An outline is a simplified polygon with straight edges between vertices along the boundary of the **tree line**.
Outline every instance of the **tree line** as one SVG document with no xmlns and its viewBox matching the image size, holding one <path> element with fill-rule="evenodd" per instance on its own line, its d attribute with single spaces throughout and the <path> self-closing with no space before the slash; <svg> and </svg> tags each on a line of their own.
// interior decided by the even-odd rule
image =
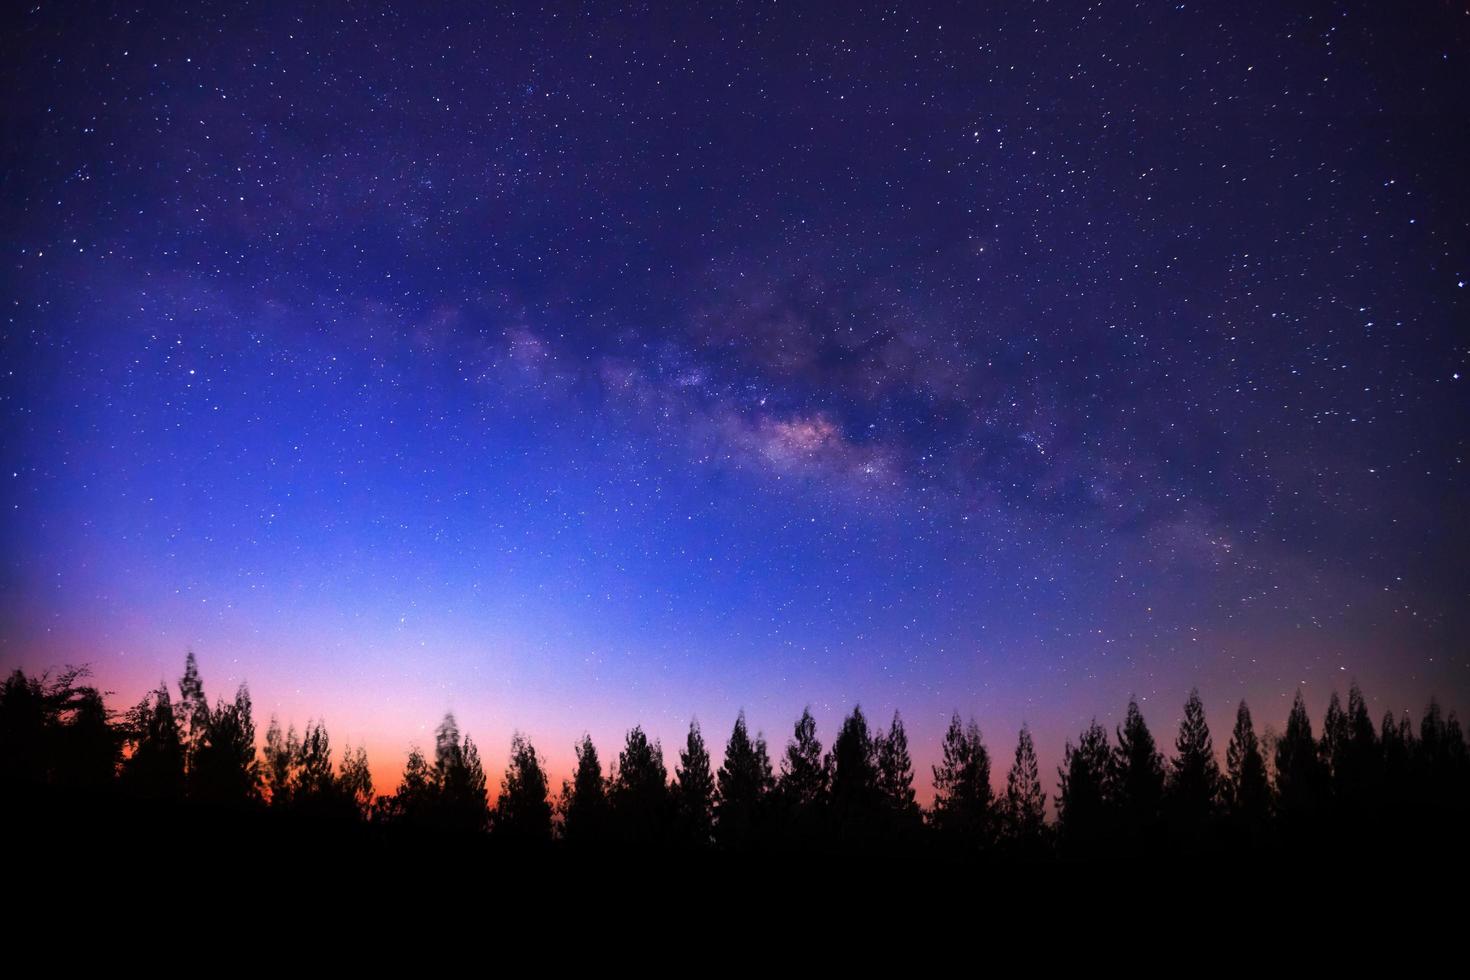
<svg viewBox="0 0 1470 980">
<path fill-rule="evenodd" d="M 50 793 L 105 794 L 108 799 L 282 815 L 323 825 L 358 825 L 391 834 L 481 834 L 517 846 L 723 849 L 932 848 L 1001 859 L 1090 859 L 1208 849 L 1254 850 L 1349 839 L 1384 846 L 1410 838 L 1419 846 L 1459 837 L 1470 810 L 1470 758 L 1458 718 L 1431 700 L 1416 729 L 1407 713 L 1373 722 L 1361 690 L 1353 683 L 1345 706 L 1334 692 L 1317 735 L 1299 690 L 1280 737 L 1259 737 L 1247 704 L 1240 703 L 1221 765 L 1198 692 L 1190 692 L 1170 756 L 1160 750 L 1135 699 L 1112 734 L 1096 720 L 1066 745 L 1058 775 L 1054 820 L 1050 819 L 1031 733 L 1023 726 L 1001 790 L 992 781 L 992 758 L 977 724 L 953 715 L 932 771 L 933 805 L 925 810 L 916 801 L 914 766 L 901 716 L 874 727 L 856 706 L 825 749 L 810 710 L 804 711 L 778 759 L 738 714 L 717 768 L 698 722 L 691 724 L 671 775 L 660 744 L 636 725 L 607 765 L 588 735 L 576 743 L 574 774 L 555 791 L 529 738 L 516 733 L 494 801 L 479 749 L 448 714 L 435 731 L 432 757 L 413 747 L 395 793 L 376 794 L 363 746 L 335 753 L 324 723 L 284 729 L 273 716 L 259 751 L 248 688 L 210 705 L 192 652 L 175 694 L 163 683 L 123 713 L 110 710 L 82 667 L 34 677 L 16 669 L 0 687 L 0 784 L 20 797 Z"/>
</svg>

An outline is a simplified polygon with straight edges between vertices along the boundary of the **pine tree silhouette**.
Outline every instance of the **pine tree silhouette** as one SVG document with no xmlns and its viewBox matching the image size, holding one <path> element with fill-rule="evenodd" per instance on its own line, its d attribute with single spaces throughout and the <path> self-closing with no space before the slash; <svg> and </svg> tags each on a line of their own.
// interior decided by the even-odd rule
<svg viewBox="0 0 1470 980">
<path fill-rule="evenodd" d="M 883 801 L 879 787 L 875 747 L 866 719 L 859 706 L 855 706 L 852 713 L 845 719 L 833 743 L 829 763 L 831 775 L 830 790 L 830 809 L 833 831 L 838 839 L 845 842 L 869 842 L 879 834 L 883 821 Z"/>
<path fill-rule="evenodd" d="M 907 844 L 922 830 L 922 814 L 917 803 L 913 780 L 913 766 L 907 737 L 900 714 L 895 711 L 887 733 L 879 730 L 875 737 L 874 752 L 876 760 L 877 789 L 886 811 L 886 826 L 883 831 L 892 842 L 898 844 Z"/>
<path fill-rule="evenodd" d="M 510 761 L 502 781 L 501 794 L 496 809 L 493 824 L 496 837 L 518 843 L 542 845 L 552 840 L 553 818 L 546 774 L 539 758 L 529 739 L 517 732 L 512 739 Z"/>
<path fill-rule="evenodd" d="M 1170 763 L 1167 784 L 1169 817 L 1174 837 L 1187 846 L 1203 846 L 1217 813 L 1221 786 L 1221 780 L 1212 740 L 1205 717 L 1205 710 L 1197 689 L 1192 689 L 1186 702 L 1175 746 L 1176 754 Z"/>
<path fill-rule="evenodd" d="M 626 844 L 646 846 L 667 841 L 672 814 L 667 773 L 660 744 L 656 741 L 650 742 L 640 726 L 636 726 L 628 732 L 611 781 L 608 797 L 618 838 Z"/>
<path fill-rule="evenodd" d="M 213 710 L 199 714 L 204 725 L 193 751 L 193 761 L 188 773 L 189 791 L 196 798 L 218 804 L 241 806 L 256 801 L 260 794 L 261 779 L 255 744 L 255 728 L 248 688 L 242 682 L 233 702 L 220 701 Z"/>
<path fill-rule="evenodd" d="M 829 761 L 822 753 L 822 744 L 817 738 L 815 721 L 808 706 L 796 724 L 793 737 L 786 747 L 777 784 L 786 834 L 793 839 L 815 839 L 821 832 L 830 779 Z"/>
<path fill-rule="evenodd" d="M 371 773 L 365 746 L 361 745 L 344 753 L 339 767 L 338 784 L 342 792 L 350 803 L 359 819 L 368 819 L 372 813 L 376 801 Z"/>
<path fill-rule="evenodd" d="M 1105 729 L 1094 719 L 1074 746 L 1070 740 L 1066 743 L 1063 763 L 1059 770 L 1058 803 L 1058 829 L 1065 852 L 1074 857 L 1095 856 L 1111 833 L 1112 823 L 1110 808 L 1114 797 L 1113 780 L 1113 756 Z"/>
<path fill-rule="evenodd" d="M 697 721 L 691 721 L 685 745 L 676 766 L 673 792 L 676 820 L 676 835 L 680 843 L 697 847 L 707 846 L 713 842 L 713 810 L 716 787 L 710 759 Z"/>
<path fill-rule="evenodd" d="M 743 709 L 738 715 L 726 747 L 724 762 L 717 775 L 718 791 L 714 809 L 715 819 L 714 834 L 718 843 L 725 847 L 747 847 L 764 834 L 770 793 L 775 784 L 772 768 L 764 739 L 759 737 L 751 741 Z"/>
<path fill-rule="evenodd" d="M 1124 722 L 1117 732 L 1118 743 L 1113 758 L 1113 782 L 1116 816 L 1124 838 L 1123 846 L 1135 849 L 1151 847 L 1156 842 L 1162 815 L 1161 810 L 1165 777 L 1162 756 L 1143 718 L 1136 699 L 1131 699 Z"/>
<path fill-rule="evenodd" d="M 300 751 L 300 741 L 293 726 L 283 734 L 277 717 L 273 715 L 267 731 L 262 770 L 263 783 L 271 806 L 275 808 L 284 808 L 289 806 L 296 785 Z"/>
<path fill-rule="evenodd" d="M 1005 798 L 1003 803 L 1005 834 L 1008 846 L 1018 854 L 1028 857 L 1038 856 L 1045 842 L 1045 796 L 1040 784 L 1038 763 L 1029 729 L 1024 724 L 1019 732 L 1017 746 L 1012 766 L 1008 773 Z"/>
<path fill-rule="evenodd" d="M 1232 823 L 1238 836 L 1251 843 L 1259 843 L 1265 831 L 1271 812 L 1271 794 L 1264 757 L 1254 730 L 1252 718 L 1248 705 L 1243 699 L 1239 705 L 1235 724 L 1226 754 L 1227 770 L 1226 797 Z"/>
<path fill-rule="evenodd" d="M 432 786 L 435 797 L 433 809 L 437 826 L 444 831 L 456 833 L 477 833 L 485 830 L 490 822 L 486 779 L 477 749 L 472 739 L 462 736 L 452 713 L 446 713 L 436 733 Z"/>
<path fill-rule="evenodd" d="M 965 727 L 957 710 L 952 717 L 943 739 L 940 762 L 932 766 L 935 795 L 931 822 L 945 840 L 961 849 L 972 850 L 986 846 L 992 839 L 994 827 L 994 807 L 991 783 L 991 762 L 979 728 L 973 720 Z"/>
<path fill-rule="evenodd" d="M 610 832 L 610 810 L 607 797 L 607 789 L 597 751 L 589 735 L 585 735 L 575 748 L 577 764 L 573 780 L 563 785 L 560 807 L 563 819 L 563 834 L 568 841 L 580 845 L 605 843 Z"/>
<path fill-rule="evenodd" d="M 148 694 L 129 712 L 125 726 L 125 736 L 132 749 L 122 767 L 122 785 L 131 793 L 146 798 L 164 800 L 178 800 L 184 793 L 184 753 L 180 732 L 167 686 L 161 683 L 158 688 Z"/>
<path fill-rule="evenodd" d="M 1287 720 L 1286 729 L 1276 746 L 1276 800 L 1285 830 L 1298 835 L 1305 833 L 1323 814 L 1327 785 L 1326 772 L 1321 761 L 1302 693 L 1298 688 Z"/>
<path fill-rule="evenodd" d="M 191 651 L 186 654 L 185 672 L 179 682 L 180 696 L 175 712 L 179 727 L 186 775 L 192 767 L 194 755 L 200 747 L 208 729 L 210 712 L 200 675 L 196 655 Z"/>
</svg>

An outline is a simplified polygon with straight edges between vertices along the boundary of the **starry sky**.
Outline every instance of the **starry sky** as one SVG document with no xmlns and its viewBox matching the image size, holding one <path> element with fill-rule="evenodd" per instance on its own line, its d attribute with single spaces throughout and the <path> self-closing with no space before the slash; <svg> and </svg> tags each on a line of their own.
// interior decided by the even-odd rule
<svg viewBox="0 0 1470 980">
<path fill-rule="evenodd" d="M 671 4 L 35 4 L 7 9 L 0 39 L 3 516 L 0 520 L 0 667 L 89 664 L 123 705 L 197 655 L 211 696 L 249 680 L 259 720 L 325 718 L 336 744 L 366 742 L 382 790 L 450 708 L 498 773 L 512 730 L 528 732 L 559 779 L 584 729 L 609 753 L 635 722 L 663 738 L 670 764 L 691 716 L 720 747 L 740 707 L 778 749 L 807 703 L 826 742 L 855 702 L 873 719 L 903 711 L 927 799 L 927 768 L 952 710 L 977 718 L 1002 774 L 1023 720 L 1035 731 L 1045 771 L 1091 716 L 1115 722 L 1133 693 L 1164 744 L 1197 684 L 1222 747 L 1239 698 L 1278 729 L 1298 687 L 1318 718 L 1330 691 L 1359 679 L 1375 712 L 1470 703 L 1470 526 L 1466 523 L 1470 292 L 1470 16 L 1456 4 L 1400 3 Z"/>
</svg>

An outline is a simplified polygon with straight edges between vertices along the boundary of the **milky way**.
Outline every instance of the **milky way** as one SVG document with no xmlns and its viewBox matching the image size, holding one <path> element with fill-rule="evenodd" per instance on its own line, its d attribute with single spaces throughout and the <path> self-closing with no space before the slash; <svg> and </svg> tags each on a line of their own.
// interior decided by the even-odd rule
<svg viewBox="0 0 1470 980">
<path fill-rule="evenodd" d="M 154 11 L 62 4 L 7 12 L 3 37 L 4 545 L 0 654 L 6 668 L 85 662 L 126 702 L 198 653 L 212 694 L 248 679 L 261 714 L 325 718 L 342 740 L 366 740 L 385 779 L 449 707 L 484 745 L 526 730 L 561 771 L 583 729 L 611 745 L 636 721 L 672 742 L 693 715 L 723 733 L 740 707 L 778 743 L 807 702 L 827 731 L 859 700 L 871 717 L 902 710 L 923 763 L 953 709 L 976 716 L 1002 758 L 1027 720 L 1047 760 L 1091 717 L 1116 718 L 1132 692 L 1163 731 L 1198 684 L 1218 728 L 1243 696 L 1275 726 L 1299 686 L 1315 712 L 1356 677 L 1376 714 L 1440 700 L 1470 708 L 1470 534 L 1465 520 L 1470 239 L 1470 19 L 1446 4 L 903 5 L 897 9 L 749 3 L 668 7 L 441 5 L 374 13 L 365 5 L 238 4 Z"/>
</svg>

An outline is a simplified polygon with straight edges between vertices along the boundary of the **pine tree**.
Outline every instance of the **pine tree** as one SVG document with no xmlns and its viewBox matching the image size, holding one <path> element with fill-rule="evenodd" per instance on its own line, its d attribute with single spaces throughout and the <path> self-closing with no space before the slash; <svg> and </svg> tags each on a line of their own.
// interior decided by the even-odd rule
<svg viewBox="0 0 1470 980">
<path fill-rule="evenodd" d="M 360 745 L 355 749 L 350 749 L 344 753 L 339 767 L 338 784 L 342 791 L 351 803 L 359 819 L 367 819 L 374 807 L 375 797 L 373 783 L 365 746 Z"/>
<path fill-rule="evenodd" d="M 1344 757 L 1348 739 L 1348 718 L 1342 707 L 1339 697 L 1335 691 L 1331 693 L 1328 707 L 1324 717 L 1322 734 L 1318 747 L 1318 755 L 1322 770 L 1334 784 L 1344 773 Z"/>
<path fill-rule="evenodd" d="M 552 833 L 552 808 L 549 798 L 547 777 L 535 749 L 525 736 L 516 733 L 512 740 L 510 761 L 502 782 L 501 793 L 495 813 L 494 828 L 496 836 L 524 844 L 543 844 L 550 841 Z"/>
<path fill-rule="evenodd" d="M 1045 834 L 1045 796 L 1039 780 L 1039 766 L 1029 729 L 1024 724 L 1020 730 L 1013 764 L 1008 773 L 1004 809 L 1006 834 L 1011 846 L 1024 853 L 1033 852 L 1041 845 Z M 986 784 L 988 789 L 988 760 L 986 766 Z"/>
<path fill-rule="evenodd" d="M 202 683 L 195 654 L 191 651 L 186 654 L 185 672 L 179 682 L 180 696 L 176 711 L 186 774 L 192 769 L 194 756 L 202 743 L 209 726 L 209 709 Z"/>
<path fill-rule="evenodd" d="M 595 844 L 605 840 L 610 830 L 607 789 L 597 751 L 589 735 L 585 735 L 575 748 L 577 764 L 572 782 L 563 784 L 560 808 L 563 819 L 563 833 L 567 841 L 578 844 Z"/>
<path fill-rule="evenodd" d="M 132 750 L 122 767 L 122 780 L 125 787 L 134 794 L 154 799 L 177 799 L 184 794 L 184 751 L 178 723 L 174 714 L 171 697 L 166 685 L 161 685 L 148 694 L 129 712 L 125 728 Z"/>
<path fill-rule="evenodd" d="M 1258 837 L 1264 830 L 1270 815 L 1271 795 L 1264 758 L 1254 728 L 1248 705 L 1243 699 L 1239 705 L 1235 724 L 1226 754 L 1228 803 L 1232 819 L 1240 832 L 1251 838 Z"/>
<path fill-rule="evenodd" d="M 242 682 L 232 703 L 220 701 L 213 710 L 204 714 L 204 729 L 193 751 L 193 763 L 188 774 L 190 793 L 198 798 L 220 804 L 241 805 L 258 800 L 261 780 L 255 745 L 255 729 L 248 687 Z"/>
<path fill-rule="evenodd" d="M 1318 747 L 1313 735 L 1310 721 L 1302 694 L 1298 688 L 1287 721 L 1285 733 L 1277 742 L 1275 764 L 1277 780 L 1276 794 L 1280 816 L 1292 832 L 1303 831 L 1319 818 L 1325 795 L 1325 771 L 1320 761 Z"/>
<path fill-rule="evenodd" d="M 899 711 L 895 711 L 889 729 L 886 733 L 879 731 L 875 740 L 878 791 L 886 806 L 892 831 L 901 838 L 914 835 L 923 823 L 913 784 L 913 766 L 906 734 Z"/>
<path fill-rule="evenodd" d="M 375 819 L 381 818 L 388 822 L 410 827 L 425 828 L 434 826 L 437 797 L 435 787 L 433 770 L 422 751 L 416 746 L 411 746 L 397 793 L 375 802 Z"/>
<path fill-rule="evenodd" d="M 1343 816 L 1355 825 L 1373 819 L 1383 776 L 1383 752 L 1366 705 L 1366 700 L 1357 682 L 1353 681 L 1349 688 L 1348 705 L 1341 729 L 1337 763 L 1334 768 L 1334 794 Z"/>
<path fill-rule="evenodd" d="M 344 814 L 343 797 L 334 769 L 329 735 L 323 722 L 307 722 L 298 747 L 295 765 L 295 783 L 291 797 L 292 807 L 316 818 L 335 819 Z"/>
<path fill-rule="evenodd" d="M 297 781 L 297 768 L 300 752 L 300 742 L 293 727 L 283 734 L 277 717 L 273 715 L 267 731 L 262 772 L 264 785 L 272 807 L 288 806 Z"/>
<path fill-rule="evenodd" d="M 1058 828 L 1063 845 L 1069 853 L 1076 855 L 1094 854 L 1111 832 L 1110 806 L 1113 796 L 1113 757 L 1105 729 L 1094 719 L 1075 745 L 1069 740 L 1065 746 L 1063 763 L 1059 770 L 1058 813 Z"/>
<path fill-rule="evenodd" d="M 1216 814 L 1220 791 L 1220 775 L 1202 701 L 1195 688 L 1187 699 L 1175 746 L 1176 754 L 1170 763 L 1167 788 L 1171 825 L 1176 834 L 1188 842 L 1198 844 Z"/>
<path fill-rule="evenodd" d="M 743 709 L 738 715 L 725 751 L 724 762 L 717 775 L 718 789 L 714 810 L 715 820 L 714 831 L 717 842 L 726 847 L 737 847 L 750 844 L 761 830 L 768 797 L 774 785 L 772 767 L 763 737 L 751 741 Z"/>
<path fill-rule="evenodd" d="M 953 715 L 944 737 L 940 762 L 932 767 L 935 793 L 932 822 L 938 832 L 951 843 L 964 848 L 980 847 L 988 843 L 993 831 L 993 792 L 990 782 L 991 761 L 978 726 L 972 721 L 965 727 L 957 710 Z"/>
<path fill-rule="evenodd" d="M 829 760 L 822 755 L 822 745 L 816 734 L 816 722 L 807 707 L 795 727 L 793 739 L 787 745 L 777 786 L 788 832 L 798 838 L 810 838 L 819 833 L 830 780 Z"/>
<path fill-rule="evenodd" d="M 609 800 L 617 833 L 625 843 L 651 844 L 665 841 L 672 813 L 667 774 L 660 744 L 656 741 L 650 742 L 640 726 L 636 726 L 627 734 L 610 787 Z"/>
<path fill-rule="evenodd" d="M 1131 699 L 1123 725 L 1117 731 L 1118 744 L 1115 750 L 1113 784 L 1116 794 L 1116 812 L 1122 828 L 1133 846 L 1141 846 L 1149 842 L 1159 823 L 1165 777 L 1162 756 L 1143 718 L 1136 699 Z"/>
<path fill-rule="evenodd" d="M 685 747 L 680 754 L 672 790 L 675 806 L 677 835 L 680 842 L 700 847 L 710 844 L 713 839 L 713 808 L 716 788 L 709 755 L 697 721 L 691 721 Z"/>
<path fill-rule="evenodd" d="M 881 829 L 884 803 L 879 789 L 875 747 L 867 721 L 859 706 L 855 706 L 853 712 L 845 719 L 834 741 L 829 759 L 829 769 L 831 773 L 830 807 L 835 831 L 839 838 L 867 840 L 875 836 Z"/>
<path fill-rule="evenodd" d="M 433 775 L 437 824 L 444 830 L 462 833 L 480 832 L 486 829 L 489 817 L 486 779 L 477 749 L 472 739 L 462 738 L 453 713 L 447 713 L 436 731 L 435 759 Z"/>
</svg>

